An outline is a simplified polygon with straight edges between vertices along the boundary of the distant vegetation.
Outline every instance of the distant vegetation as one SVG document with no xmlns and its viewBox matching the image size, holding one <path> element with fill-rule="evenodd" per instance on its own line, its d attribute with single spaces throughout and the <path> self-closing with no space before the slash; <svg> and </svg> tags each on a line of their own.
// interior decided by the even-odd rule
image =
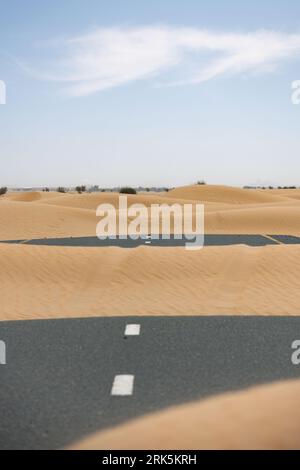
<svg viewBox="0 0 300 470">
<path fill-rule="evenodd" d="M 122 187 L 119 192 L 119 193 L 124 194 L 135 194 L 137 193 L 135 189 L 131 187 Z"/>
<path fill-rule="evenodd" d="M 80 194 L 84 192 L 86 192 L 86 186 L 82 185 L 80 186 L 76 186 L 75 190 Z"/>
<path fill-rule="evenodd" d="M 47 187 L 43 189 L 43 192 L 49 192 L 50 191 L 48 187 Z"/>
<path fill-rule="evenodd" d="M 66 193 L 66 189 L 63 187 L 58 187 L 57 190 L 57 192 L 62 193 Z"/>
<path fill-rule="evenodd" d="M 0 196 L 6 194 L 7 192 L 7 187 L 1 187 L 0 190 Z"/>
<path fill-rule="evenodd" d="M 90 187 L 89 187 L 88 191 L 91 192 L 100 192 L 101 190 L 99 187 L 99 185 L 94 185 Z"/>
<path fill-rule="evenodd" d="M 206 185 L 206 182 L 203 180 L 198 180 L 196 184 L 199 185 Z"/>
<path fill-rule="evenodd" d="M 290 189 L 297 189 L 297 187 L 295 186 L 279 186 L 275 187 L 271 186 L 245 186 L 242 188 L 247 189 L 260 189 L 264 190 L 268 189 L 272 190 L 273 189 L 280 189 L 278 190 L 285 189 L 283 190 Z"/>
</svg>

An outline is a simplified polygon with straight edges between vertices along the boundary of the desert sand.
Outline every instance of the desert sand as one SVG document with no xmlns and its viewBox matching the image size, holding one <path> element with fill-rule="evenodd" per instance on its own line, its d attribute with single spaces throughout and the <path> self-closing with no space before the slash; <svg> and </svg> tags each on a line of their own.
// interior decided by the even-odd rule
<svg viewBox="0 0 300 470">
<path fill-rule="evenodd" d="M 246 203 L 258 204 L 270 202 L 284 202 L 284 196 L 279 193 L 271 193 L 268 191 L 258 189 L 258 190 L 243 189 L 229 186 L 211 185 L 191 185 L 193 186 L 188 186 L 176 188 L 167 193 L 167 197 L 174 197 L 180 199 L 201 200 L 211 202 L 220 202 L 232 204 L 248 204 Z"/>
<path fill-rule="evenodd" d="M 203 203 L 205 207 L 205 233 L 246 233 L 271 234 L 269 233 L 300 235 L 300 202 L 299 191 L 295 190 L 295 198 L 292 191 L 278 190 L 274 195 L 274 191 L 250 190 L 219 186 L 206 186 L 197 185 L 173 189 L 167 193 L 130 195 L 127 204 L 142 203 L 148 207 L 153 203 L 183 204 L 188 203 Z M 96 216 L 96 209 L 100 203 L 108 203 L 118 208 L 118 193 L 70 194 L 34 192 L 10 193 L 0 198 L 0 240 L 25 239 L 44 237 L 95 236 L 96 225 L 99 220 Z"/>
<path fill-rule="evenodd" d="M 211 315 L 217 314 L 264 315 L 299 315 L 300 295 L 300 246 L 279 245 L 254 248 L 242 245 L 222 247 L 207 247 L 199 251 L 187 251 L 183 248 L 141 247 L 133 249 L 124 249 L 115 247 L 99 248 L 56 247 L 0 244 L 1 267 L 4 273 L 0 284 L 1 320 L 87 316 L 134 315 Z"/>
<path fill-rule="evenodd" d="M 0 286 L 1 309 L 0 320 L 109 315 L 200 315 L 230 314 L 251 315 L 299 315 L 300 293 L 300 246 L 277 245 L 253 248 L 246 246 L 206 247 L 199 251 L 189 252 L 182 248 L 141 247 L 129 250 L 115 247 L 103 248 L 82 248 L 0 244 L 1 265 L 4 273 Z M 277 191 L 249 190 L 219 186 L 195 186 L 178 188 L 163 194 L 141 194 L 129 196 L 129 203 L 138 202 L 146 204 L 166 202 L 172 203 L 201 202 L 205 204 L 205 233 L 217 233 L 300 234 L 300 202 L 298 190 Z M 96 219 L 95 209 L 102 202 L 118 205 L 117 193 L 67 194 L 52 192 L 19 192 L 7 194 L 0 198 L 0 240 L 95 235 Z"/>
<path fill-rule="evenodd" d="M 141 246 L 135 249 L 58 247 L 0 243 L 0 254 L 2 273 L 0 288 L 1 309 L 0 320 L 18 320 L 92 316 L 169 315 L 300 315 L 300 245 L 282 245 L 252 247 L 241 245 L 218 247 L 206 247 L 198 251 L 188 251 L 183 248 L 166 248 Z M 74 448 L 88 449 L 141 448 L 171 449 L 254 448 L 287 449 L 300 447 L 300 413 L 297 406 L 300 394 L 300 381 L 291 381 L 263 386 L 169 409 L 101 433 L 74 445 Z M 146 193 L 129 196 L 128 203 L 142 203 L 149 207 L 151 203 L 183 203 L 200 202 L 205 205 L 205 233 L 287 234 L 300 235 L 300 190 L 249 190 L 220 186 L 195 186 L 178 188 L 161 194 Z M 95 210 L 100 203 L 118 204 L 118 193 L 68 194 L 32 192 L 6 194 L 0 198 L 0 240 L 28 239 L 46 237 L 95 236 L 97 220 Z"/>
<path fill-rule="evenodd" d="M 295 380 L 254 387 L 244 391 L 226 394 L 200 401 L 168 409 L 133 421 L 91 436 L 73 445 L 72 449 L 171 449 L 276 449 L 300 449 L 300 412 L 298 404 L 300 395 L 300 380 Z"/>
</svg>

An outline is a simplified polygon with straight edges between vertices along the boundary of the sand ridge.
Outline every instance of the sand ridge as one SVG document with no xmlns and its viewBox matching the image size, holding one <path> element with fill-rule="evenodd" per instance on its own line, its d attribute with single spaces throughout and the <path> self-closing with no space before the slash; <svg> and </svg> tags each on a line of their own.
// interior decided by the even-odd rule
<svg viewBox="0 0 300 470">
<path fill-rule="evenodd" d="M 177 188 L 166 193 L 128 195 L 128 205 L 135 203 L 143 204 L 149 208 L 151 204 L 167 204 L 203 203 L 205 207 L 205 233 L 232 233 L 281 234 L 300 235 L 300 201 L 298 197 L 298 190 L 295 190 L 295 198 L 291 197 L 291 189 L 288 197 L 279 196 L 271 191 L 251 190 L 219 186 L 197 185 L 181 188 Z M 87 236 L 95 236 L 97 223 L 101 220 L 96 217 L 96 209 L 100 203 L 111 204 L 118 209 L 119 193 L 105 193 L 78 194 L 74 193 L 36 192 L 25 192 L 9 193 L 4 196 L 0 197 L 0 240 L 24 239 L 50 237 Z"/>
<path fill-rule="evenodd" d="M 198 252 L 191 253 L 183 248 L 140 247 L 129 250 L 118 248 L 82 248 L 0 244 L 1 265 L 5 273 L 0 284 L 1 308 L 0 320 L 19 319 L 111 315 L 212 315 L 216 314 L 267 315 L 299 315 L 300 291 L 300 246 L 279 245 L 254 248 L 244 246 L 206 247 Z M 300 200 L 291 198 L 292 190 L 280 198 L 271 191 L 245 190 L 238 188 L 196 185 L 158 194 L 141 194 L 129 196 L 129 203 L 138 202 L 147 204 L 178 201 L 182 203 L 191 202 L 190 197 L 202 198 L 206 208 L 205 217 L 205 233 L 287 234 L 300 235 Z M 0 197 L 0 240 L 80 236 L 95 236 L 97 220 L 95 209 L 101 202 L 117 204 L 119 193 L 65 194 L 54 192 L 17 192 Z"/>
<path fill-rule="evenodd" d="M 205 247 L 199 251 L 191 252 L 179 247 L 171 248 L 141 246 L 134 249 L 124 249 L 116 247 L 96 248 L 61 247 L 0 244 L 0 256 L 2 269 L 5 274 L 0 282 L 1 320 L 67 317 L 126 315 L 273 315 L 299 315 L 300 291 L 300 245 L 275 245 L 255 248 L 242 245 L 222 247 Z"/>
<path fill-rule="evenodd" d="M 277 194 L 271 194 L 267 191 L 259 190 L 245 189 L 227 186 L 215 185 L 194 185 L 190 186 L 179 187 L 170 191 L 165 195 L 168 197 L 183 199 L 198 200 L 213 202 L 218 202 L 236 204 L 255 203 L 278 202 L 283 202 L 285 198 L 276 193 Z"/>
</svg>

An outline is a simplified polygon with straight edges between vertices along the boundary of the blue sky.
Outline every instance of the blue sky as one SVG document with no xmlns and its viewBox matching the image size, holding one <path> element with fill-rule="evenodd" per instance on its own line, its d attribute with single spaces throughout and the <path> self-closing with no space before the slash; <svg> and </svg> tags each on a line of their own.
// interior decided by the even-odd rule
<svg viewBox="0 0 300 470">
<path fill-rule="evenodd" d="M 245 1 L 154 0 L 150 2 L 133 0 L 54 0 L 50 1 L 30 0 L 0 0 L 0 79 L 5 81 L 7 88 L 7 104 L 0 107 L 0 156 L 1 160 L 0 185 L 27 186 L 97 184 L 101 186 L 129 185 L 174 185 L 189 184 L 201 178 L 212 184 L 300 184 L 299 136 L 300 132 L 300 106 L 291 104 L 291 83 L 300 78 L 300 1 Z"/>
</svg>

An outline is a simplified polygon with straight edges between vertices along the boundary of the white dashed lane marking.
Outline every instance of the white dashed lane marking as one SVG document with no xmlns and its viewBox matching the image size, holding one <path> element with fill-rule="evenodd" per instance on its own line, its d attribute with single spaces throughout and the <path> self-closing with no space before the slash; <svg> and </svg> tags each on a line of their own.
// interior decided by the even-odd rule
<svg viewBox="0 0 300 470">
<path fill-rule="evenodd" d="M 130 336 L 139 335 L 140 333 L 140 324 L 127 324 L 125 330 L 124 335 L 126 336 Z"/>
<path fill-rule="evenodd" d="M 134 379 L 134 375 L 116 375 L 114 379 L 113 386 L 112 385 L 111 395 L 114 396 L 129 396 L 133 394 Z"/>
</svg>

